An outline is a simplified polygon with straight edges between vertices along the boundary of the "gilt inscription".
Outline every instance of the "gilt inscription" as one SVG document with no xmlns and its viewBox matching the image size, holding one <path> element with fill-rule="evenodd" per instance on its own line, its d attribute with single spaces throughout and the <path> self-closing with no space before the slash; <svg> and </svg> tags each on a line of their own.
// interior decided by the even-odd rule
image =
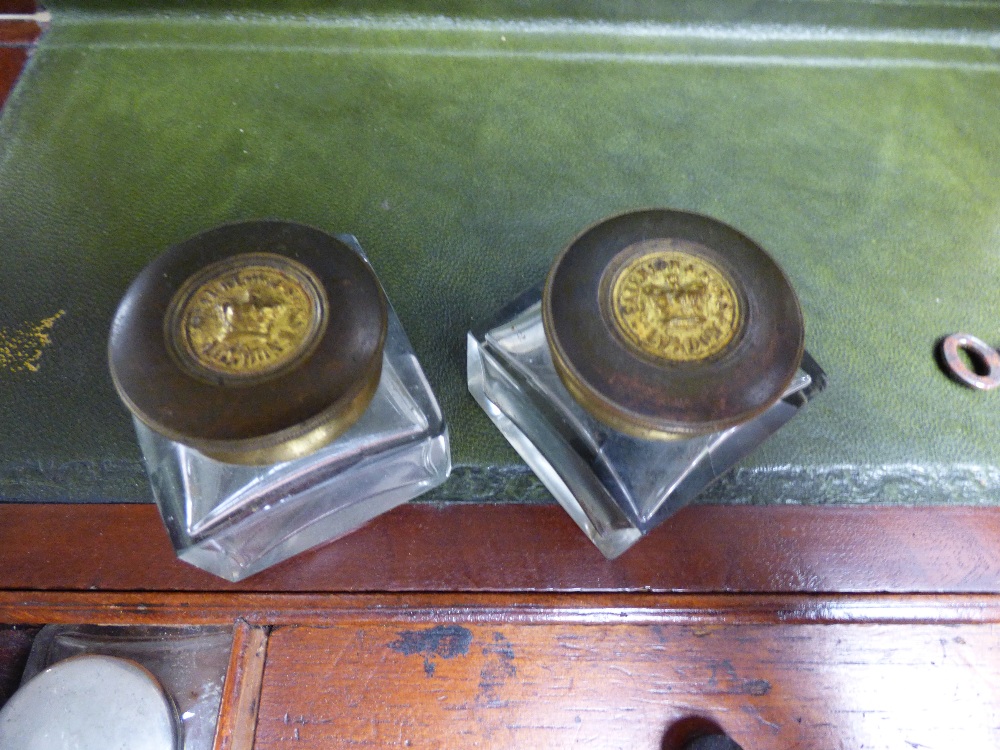
<svg viewBox="0 0 1000 750">
<path fill-rule="evenodd" d="M 180 301 L 175 333 L 181 355 L 198 369 L 229 378 L 254 378 L 284 370 L 309 351 L 318 334 L 323 307 L 317 295 L 318 286 L 307 269 L 269 262 L 222 268 L 218 272 L 197 280 L 197 285 Z"/>
<path fill-rule="evenodd" d="M 626 341 L 647 355 L 671 362 L 692 362 L 709 358 L 723 350 L 733 339 L 739 327 L 740 313 L 737 295 L 731 283 L 719 268 L 701 257 L 674 249 L 659 249 L 654 245 L 649 252 L 643 253 L 631 260 L 620 270 L 611 287 L 611 306 L 617 328 Z"/>
</svg>

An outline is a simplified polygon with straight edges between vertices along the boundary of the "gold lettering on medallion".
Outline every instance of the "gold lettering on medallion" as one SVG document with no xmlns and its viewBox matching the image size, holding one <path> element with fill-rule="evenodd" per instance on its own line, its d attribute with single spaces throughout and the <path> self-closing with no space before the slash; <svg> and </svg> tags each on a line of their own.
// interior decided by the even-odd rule
<svg viewBox="0 0 1000 750">
<path fill-rule="evenodd" d="M 179 314 L 179 338 L 183 345 L 184 354 L 204 369 L 223 376 L 258 376 L 279 370 L 297 358 L 310 344 L 316 331 L 318 310 L 314 297 L 296 275 L 270 265 L 252 265 L 224 271 L 202 282 L 188 297 Z"/>
<path fill-rule="evenodd" d="M 625 339 L 645 354 L 672 362 L 690 362 L 706 359 L 721 351 L 734 338 L 739 326 L 739 303 L 731 283 L 715 265 L 695 255 L 671 249 L 654 251 L 640 255 L 629 262 L 620 270 L 611 287 L 611 302 L 615 323 Z"/>
</svg>

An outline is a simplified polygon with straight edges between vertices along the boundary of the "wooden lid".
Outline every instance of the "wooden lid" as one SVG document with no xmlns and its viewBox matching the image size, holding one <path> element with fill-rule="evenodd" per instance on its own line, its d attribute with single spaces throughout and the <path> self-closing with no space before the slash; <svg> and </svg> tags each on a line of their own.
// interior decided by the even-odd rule
<svg viewBox="0 0 1000 750">
<path fill-rule="evenodd" d="M 543 291 L 543 322 L 556 369 L 570 393 L 594 416 L 620 432 L 646 439 L 672 439 L 718 431 L 739 424 L 762 412 L 779 399 L 798 368 L 804 345 L 804 326 L 799 303 L 789 281 L 774 260 L 753 241 L 727 225 L 705 216 L 677 211 L 655 209 L 622 214 L 595 224 L 574 240 L 554 262 Z"/>
<path fill-rule="evenodd" d="M 301 457 L 332 441 L 363 414 L 379 383 L 387 324 L 387 300 L 367 260 L 341 241 L 314 228 L 284 222 L 256 221 L 221 226 L 176 245 L 143 269 L 126 292 L 112 324 L 109 346 L 109 365 L 118 394 L 135 416 L 164 437 L 189 445 L 214 458 L 232 463 L 265 464 Z"/>
</svg>

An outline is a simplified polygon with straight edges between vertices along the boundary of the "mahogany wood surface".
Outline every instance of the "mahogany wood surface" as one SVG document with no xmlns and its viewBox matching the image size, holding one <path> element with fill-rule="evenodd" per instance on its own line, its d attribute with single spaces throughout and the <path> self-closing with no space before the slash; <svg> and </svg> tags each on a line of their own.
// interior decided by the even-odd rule
<svg viewBox="0 0 1000 750">
<path fill-rule="evenodd" d="M 358 747 L 491 748 L 676 748 L 677 727 L 717 724 L 745 748 L 993 748 L 1000 739 L 1000 597 L 924 595 L 803 596 L 659 594 L 346 594 L 27 592 L 0 592 L 0 621 L 29 623 L 38 621 L 128 624 L 225 623 L 245 614 L 238 627 L 224 699 L 221 736 L 250 735 L 257 684 L 260 688 L 254 746 L 257 750 Z"/>
<path fill-rule="evenodd" d="M 33 20 L 22 19 L 6 20 L 0 14 L 0 46 L 7 48 L 15 47 L 30 48 L 39 37 L 42 30 L 38 23 Z"/>
<path fill-rule="evenodd" d="M 27 627 L 43 623 L 70 624 L 85 622 L 98 625 L 207 625 L 230 624 L 240 620 L 250 626 L 324 626 L 350 620 L 434 624 L 458 622 L 531 625 L 567 623 L 606 625 L 738 624 L 768 626 L 853 624 L 906 626 L 911 625 L 993 625 L 1000 621 L 1000 597 L 993 595 L 886 595 L 882 594 L 822 595 L 579 593 L 477 593 L 318 594 L 147 592 L 0 592 L 0 622 Z"/>
<path fill-rule="evenodd" d="M 256 750 L 358 748 L 668 748 L 671 727 L 694 717 L 717 724 L 746 749 L 837 748 L 991 748 L 1000 746 L 1000 646 L 995 625 L 786 624 L 779 627 L 741 622 L 739 617 L 713 621 L 702 612 L 665 623 L 522 621 L 442 618 L 422 623 L 384 621 L 376 614 L 348 615 L 326 627 L 280 627 L 271 634 L 255 746 Z"/>
<path fill-rule="evenodd" d="M 0 0 L 0 107 L 2 107 L 28 59 L 32 47 L 43 30 L 34 20 L 4 19 L 4 15 L 15 14 L 22 15 L 34 13 L 35 5 L 29 0 Z"/>
<path fill-rule="evenodd" d="M 17 79 L 23 66 L 26 62 L 28 57 L 28 49 L 17 46 L 5 46 L 0 39 L 0 107 L 2 107 L 9 93 Z M 0 23 L 0 33 L 4 32 L 4 24 Z"/>
<path fill-rule="evenodd" d="M 266 656 L 269 632 L 266 626 L 250 625 L 244 620 L 238 620 L 234 629 L 234 637 L 221 704 L 213 750 L 252 750 L 259 706 L 259 701 Z"/>
<path fill-rule="evenodd" d="M 0 15 L 15 14 L 30 14 L 35 13 L 38 7 L 34 0 L 0 0 Z"/>
<path fill-rule="evenodd" d="M 177 560 L 153 505 L 0 504 L 0 589 L 14 590 L 203 591 L 571 591 L 826 592 L 1000 592 L 1000 508 L 936 507 L 932 508 L 768 507 L 693 506 L 682 511 L 617 560 L 606 561 L 558 506 L 516 505 L 404 505 L 343 539 L 303 554 L 235 585 Z"/>
</svg>

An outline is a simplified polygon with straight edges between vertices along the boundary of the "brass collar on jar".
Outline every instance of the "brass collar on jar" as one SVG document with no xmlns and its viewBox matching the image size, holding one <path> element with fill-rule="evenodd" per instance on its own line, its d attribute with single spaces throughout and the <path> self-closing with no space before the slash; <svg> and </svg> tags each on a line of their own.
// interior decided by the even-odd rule
<svg viewBox="0 0 1000 750">
<path fill-rule="evenodd" d="M 654 209 L 613 216 L 583 231 L 556 259 L 547 278 L 542 301 L 543 323 L 555 367 L 568 392 L 594 417 L 625 434 L 645 439 L 676 439 L 714 432 L 740 424 L 763 412 L 780 398 L 799 366 L 804 346 L 804 326 L 798 300 L 785 274 L 768 254 L 740 232 L 711 218 L 686 212 Z"/>
<path fill-rule="evenodd" d="M 117 392 L 135 416 L 156 432 L 218 460 L 239 464 L 269 464 L 305 456 L 330 442 L 355 423 L 373 398 L 381 376 L 382 354 L 387 328 L 387 299 L 367 260 L 341 241 L 314 228 L 284 222 L 258 221 L 221 226 L 177 245 L 149 264 L 129 287 L 114 319 L 109 344 L 109 364 Z"/>
</svg>

